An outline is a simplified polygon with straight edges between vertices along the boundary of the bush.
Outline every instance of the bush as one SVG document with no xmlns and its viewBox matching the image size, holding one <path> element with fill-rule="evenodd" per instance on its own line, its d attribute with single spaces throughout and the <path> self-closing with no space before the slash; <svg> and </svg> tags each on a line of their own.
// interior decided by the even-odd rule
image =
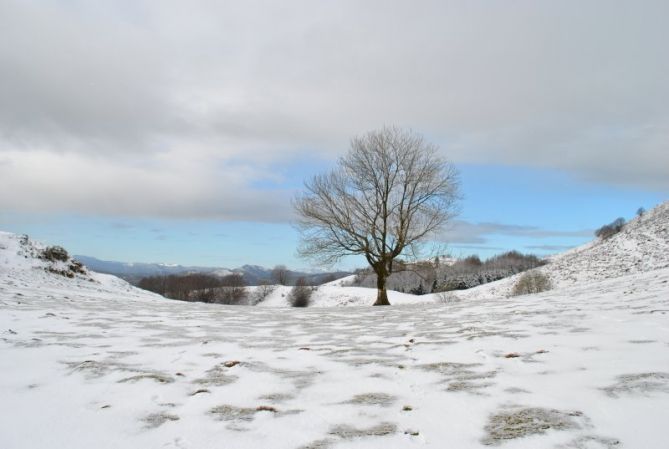
<svg viewBox="0 0 669 449">
<path fill-rule="evenodd" d="M 261 281 L 257 287 L 255 291 L 252 299 L 253 303 L 252 305 L 256 305 L 264 300 L 275 290 L 276 286 L 269 283 L 269 281 Z"/>
<path fill-rule="evenodd" d="M 213 302 L 229 305 L 238 305 L 245 304 L 248 296 L 246 288 L 246 282 L 241 274 L 234 273 L 221 278 L 220 283 L 220 287 L 215 289 L 215 292 Z"/>
<path fill-rule="evenodd" d="M 450 304 L 455 303 L 460 301 L 459 297 L 453 293 L 449 291 L 441 291 L 443 292 L 436 293 L 436 302 L 442 304 Z"/>
<path fill-rule="evenodd" d="M 306 285 L 306 282 L 304 278 L 299 278 L 289 294 L 288 299 L 292 307 L 308 307 L 311 297 L 313 291 L 310 287 Z"/>
<path fill-rule="evenodd" d="M 534 271 L 530 271 L 525 273 L 520 277 L 515 285 L 511 294 L 515 296 L 538 293 L 546 291 L 552 288 L 549 278 L 541 272 Z"/>
<path fill-rule="evenodd" d="M 409 292 L 414 295 L 424 295 L 428 293 L 423 286 L 422 282 L 421 282 L 418 287 L 411 289 Z"/>
<path fill-rule="evenodd" d="M 605 240 L 620 232 L 623 228 L 625 224 L 625 219 L 621 217 L 608 224 L 601 227 L 595 231 L 595 235 L 600 238 Z"/>
<path fill-rule="evenodd" d="M 50 246 L 43 250 L 42 258 L 48 261 L 60 261 L 65 262 L 69 259 L 69 255 L 67 251 L 63 248 L 59 246 Z"/>
</svg>

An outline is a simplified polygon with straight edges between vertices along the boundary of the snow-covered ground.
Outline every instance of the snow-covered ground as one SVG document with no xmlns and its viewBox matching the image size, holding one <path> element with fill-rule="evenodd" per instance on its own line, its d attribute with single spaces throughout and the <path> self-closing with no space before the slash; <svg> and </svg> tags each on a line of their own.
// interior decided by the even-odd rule
<svg viewBox="0 0 669 449">
<path fill-rule="evenodd" d="M 341 286 L 334 285 L 330 284 L 319 286 L 313 290 L 310 302 L 310 307 L 328 307 L 351 306 L 369 306 L 374 303 L 377 293 L 375 289 L 361 287 Z M 260 307 L 290 307 L 289 297 L 292 287 L 282 286 L 276 286 L 268 297 L 257 305 Z M 426 303 L 432 303 L 436 301 L 438 297 L 431 295 L 418 296 L 394 291 L 388 291 L 389 301 L 393 304 L 401 304 L 399 305 Z M 251 297 L 254 294 L 255 288 L 251 287 L 249 289 Z"/>
<path fill-rule="evenodd" d="M 46 261 L 14 257 L 25 251 L 10 234 L 0 236 L 0 449 L 44 448 L 274 448 L 474 448 L 500 445 L 504 448 L 666 448 L 669 417 L 669 267 L 605 280 L 582 282 L 542 294 L 514 298 L 474 299 L 448 303 L 410 304 L 387 307 L 339 307 L 302 309 L 226 306 L 171 301 L 134 288 L 116 278 L 89 273 L 70 278 L 44 271 Z M 322 301 L 338 298 L 336 285 L 321 289 Z M 374 298 L 374 291 L 351 292 L 352 302 Z M 347 286 L 340 291 L 338 305 L 346 302 Z M 403 304 L 406 295 L 390 297 L 397 304 Z M 279 294 L 267 301 L 286 300 Z"/>
</svg>

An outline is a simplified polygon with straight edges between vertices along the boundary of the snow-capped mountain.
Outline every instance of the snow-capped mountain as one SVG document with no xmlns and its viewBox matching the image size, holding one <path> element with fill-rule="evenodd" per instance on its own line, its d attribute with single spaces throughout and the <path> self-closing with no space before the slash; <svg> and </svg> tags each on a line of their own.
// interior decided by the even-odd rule
<svg viewBox="0 0 669 449">
<path fill-rule="evenodd" d="M 203 273 L 221 277 L 233 274 L 243 275 L 247 284 L 256 285 L 262 281 L 272 280 L 272 269 L 256 265 L 246 265 L 236 268 L 188 266 L 176 264 L 152 263 L 130 263 L 101 260 L 91 256 L 75 255 L 75 259 L 82 262 L 85 266 L 94 271 L 114 275 L 133 283 L 137 283 L 141 279 L 145 277 L 173 275 L 192 273 Z M 332 276 L 339 278 L 350 273 L 340 271 L 332 272 L 312 272 L 288 270 L 288 280 L 293 281 L 301 277 L 307 279 L 308 283 L 316 284 Z"/>
</svg>

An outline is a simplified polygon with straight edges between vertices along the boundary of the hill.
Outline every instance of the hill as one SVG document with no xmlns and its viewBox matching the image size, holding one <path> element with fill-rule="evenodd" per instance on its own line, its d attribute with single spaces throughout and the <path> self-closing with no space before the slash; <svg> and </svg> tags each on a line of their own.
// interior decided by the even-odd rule
<svg viewBox="0 0 669 449">
<path fill-rule="evenodd" d="M 554 289 L 568 287 L 572 285 L 604 280 L 639 273 L 644 273 L 669 267 L 669 200 L 627 223 L 620 232 L 607 239 L 597 239 L 585 245 L 551 257 L 548 264 L 533 270 L 545 274 L 550 279 Z M 521 275 L 517 275 L 495 282 L 455 293 L 459 298 L 488 298 L 509 296 L 513 287 Z"/>
<path fill-rule="evenodd" d="M 12 296 L 11 292 L 20 288 L 22 297 L 28 292 L 35 297 L 43 297 L 49 295 L 64 295 L 73 300 L 77 299 L 86 300 L 93 298 L 117 298 L 134 299 L 138 298 L 165 299 L 157 295 L 134 287 L 127 282 L 114 276 L 91 271 L 70 256 L 61 248 L 52 253 L 52 248 L 32 240 L 25 235 L 19 235 L 0 231 L 0 297 Z"/>
</svg>

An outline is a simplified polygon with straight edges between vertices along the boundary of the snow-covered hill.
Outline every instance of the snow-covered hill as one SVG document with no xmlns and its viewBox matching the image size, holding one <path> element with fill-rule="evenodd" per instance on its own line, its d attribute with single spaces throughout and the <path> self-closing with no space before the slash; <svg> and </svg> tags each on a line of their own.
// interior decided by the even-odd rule
<svg viewBox="0 0 669 449">
<path fill-rule="evenodd" d="M 554 289 L 624 276 L 637 273 L 644 273 L 669 267 L 669 201 L 660 205 L 627 223 L 621 232 L 605 240 L 599 239 L 582 246 L 550 258 L 548 264 L 534 270 L 545 274 L 549 277 Z M 456 292 L 457 296 L 464 299 L 505 297 L 509 295 L 521 274 L 515 276 L 467 290 Z"/>
<path fill-rule="evenodd" d="M 45 252 L 49 247 L 33 240 L 24 235 L 19 235 L 0 231 L 0 297 L 16 289 L 27 292 L 36 297 L 44 297 L 61 294 L 73 298 L 78 298 L 84 300 L 91 298 L 107 298 L 111 297 L 127 299 L 143 298 L 148 299 L 165 299 L 158 295 L 134 287 L 125 281 L 114 276 L 92 272 L 68 256 L 62 260 L 45 257 Z"/>
</svg>

